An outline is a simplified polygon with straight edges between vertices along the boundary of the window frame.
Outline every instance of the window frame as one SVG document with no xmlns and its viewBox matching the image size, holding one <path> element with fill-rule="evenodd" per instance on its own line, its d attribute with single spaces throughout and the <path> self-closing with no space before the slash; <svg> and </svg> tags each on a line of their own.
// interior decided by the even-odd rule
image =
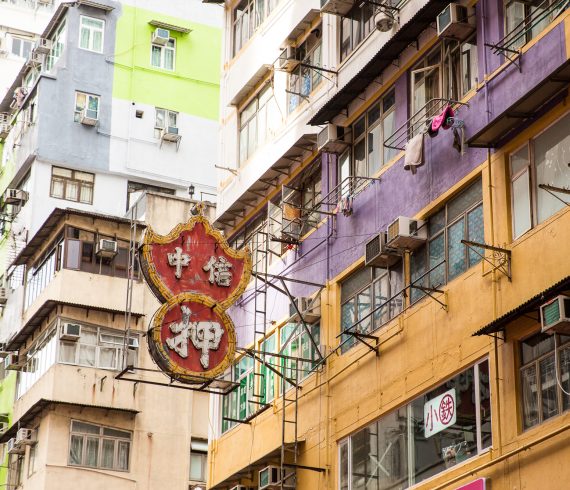
<svg viewBox="0 0 570 490">
<path fill-rule="evenodd" d="M 67 464 L 68 467 L 79 467 L 100 469 L 108 471 L 130 472 L 131 466 L 131 462 L 133 435 L 133 431 L 120 428 L 105 426 L 95 423 L 72 419 L 70 423 L 68 444 L 69 442 Z M 114 440 L 113 468 L 106 467 L 101 464 L 103 449 L 103 440 Z M 88 438 L 97 439 L 98 450 L 97 451 L 97 465 L 94 466 L 86 464 L 87 451 L 86 448 L 86 442 Z M 80 465 L 71 462 L 71 455 L 72 441 L 74 436 L 83 439 L 81 450 L 82 454 L 81 457 L 82 461 Z M 119 449 L 120 443 L 128 443 L 128 450 L 127 469 L 118 468 L 119 456 Z M 74 422 L 90 425 L 99 428 L 99 434 L 84 432 L 73 432 L 73 426 Z M 114 430 L 122 432 L 129 433 L 129 439 L 105 434 L 105 429 Z"/>
<path fill-rule="evenodd" d="M 32 39 L 30 39 L 11 34 L 10 37 L 10 50 L 9 52 L 11 56 L 13 56 L 24 59 L 28 58 L 34 46 L 34 43 Z M 16 54 L 14 51 L 14 41 L 20 41 L 20 48 Z M 27 50 L 24 48 L 29 45 Z"/>
<path fill-rule="evenodd" d="M 176 66 L 177 38 L 170 37 L 166 45 L 155 44 L 151 42 L 150 59 L 150 64 L 151 68 L 164 70 L 170 72 L 176 72 Z M 158 48 L 160 51 L 160 61 L 158 66 L 153 63 L 153 48 Z M 167 49 L 168 50 L 172 51 L 172 68 L 165 67 L 166 53 Z M 172 42 L 174 46 L 168 46 Z"/>
<path fill-rule="evenodd" d="M 60 58 L 65 48 L 66 36 L 67 32 L 66 27 L 66 22 L 67 21 L 63 20 L 56 30 L 54 34 L 49 38 L 52 42 L 52 47 L 45 60 L 45 68 L 47 72 L 50 72 L 54 67 Z"/>
<path fill-rule="evenodd" d="M 92 205 L 94 198 L 95 174 L 93 173 L 62 167 L 52 165 L 52 171 L 50 181 L 50 197 L 56 199 L 60 199 L 72 202 L 75 202 L 83 204 Z M 60 175 L 55 175 L 56 180 L 61 178 L 63 186 L 63 191 L 62 196 L 55 195 L 53 188 L 54 186 L 54 168 L 65 170 L 71 172 L 71 177 L 64 177 Z M 67 186 L 70 182 L 75 184 L 77 187 L 77 199 L 71 199 L 67 197 Z M 77 173 L 91 175 L 93 178 L 91 182 L 84 180 L 75 177 Z M 82 189 L 90 189 L 90 200 L 81 200 Z"/>
<path fill-rule="evenodd" d="M 230 45 L 231 57 L 233 58 L 238 54 L 253 36 L 257 30 L 278 6 L 281 0 L 241 0 L 231 9 L 231 32 Z M 243 18 L 247 16 L 247 35 L 243 36 Z M 263 5 L 263 13 L 258 16 L 258 5 Z M 241 14 L 238 15 L 238 9 L 241 5 L 245 5 Z M 236 35 L 239 24 L 239 43 Z"/>
<path fill-rule="evenodd" d="M 75 91 L 75 97 L 74 122 L 81 122 L 81 115 L 85 112 L 87 116 L 87 111 L 94 111 L 94 109 L 89 108 L 91 100 L 95 100 L 97 107 L 95 111 L 95 116 L 97 117 L 92 118 L 99 122 L 101 97 L 98 95 L 80 91 Z M 85 96 L 85 105 L 78 110 L 80 106 L 78 100 L 78 96 Z"/>
<path fill-rule="evenodd" d="M 79 36 L 78 45 L 79 49 L 96 53 L 102 54 L 104 50 L 105 28 L 106 24 L 105 20 L 85 15 L 80 15 L 79 28 Z M 94 34 L 99 31 L 101 35 L 101 50 L 94 49 Z M 88 30 L 89 32 L 87 47 L 82 46 L 82 34 L 84 29 Z M 84 19 L 97 22 L 101 24 L 100 28 L 93 26 L 84 25 L 83 23 Z"/>
<path fill-rule="evenodd" d="M 304 54 L 300 64 L 288 73 L 287 82 L 287 113 L 291 114 L 306 102 L 308 97 L 319 87 L 324 78 L 321 71 L 315 68 L 311 68 L 303 65 L 303 63 L 314 66 L 322 66 L 323 52 L 323 48 L 322 37 L 316 37 L 311 30 L 311 34 L 296 48 L 298 54 L 300 53 Z M 315 29 L 321 29 L 320 23 Z M 305 81 L 309 82 L 307 88 Z"/>
<path fill-rule="evenodd" d="M 189 480 L 196 482 L 205 483 L 207 475 L 207 459 L 208 453 L 207 448 L 208 444 L 208 440 L 203 438 L 196 438 L 192 437 L 190 445 L 190 461 Z M 199 462 L 201 466 L 201 473 L 200 478 L 196 478 L 192 474 L 192 462 L 193 458 L 199 458 Z M 194 442 L 201 443 L 205 442 L 206 446 L 206 451 L 201 450 L 193 449 L 192 446 Z"/>
</svg>

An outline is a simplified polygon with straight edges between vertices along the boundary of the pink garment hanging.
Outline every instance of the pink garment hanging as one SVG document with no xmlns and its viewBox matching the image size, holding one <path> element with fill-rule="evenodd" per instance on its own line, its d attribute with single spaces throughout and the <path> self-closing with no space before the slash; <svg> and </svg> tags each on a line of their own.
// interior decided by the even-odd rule
<svg viewBox="0 0 570 490">
<path fill-rule="evenodd" d="M 453 108 L 448 104 L 444 109 L 440 115 L 436 116 L 432 119 L 431 128 L 432 132 L 437 132 L 441 126 L 444 129 L 449 129 L 451 126 L 447 124 L 447 118 L 454 117 L 454 113 Z"/>
</svg>

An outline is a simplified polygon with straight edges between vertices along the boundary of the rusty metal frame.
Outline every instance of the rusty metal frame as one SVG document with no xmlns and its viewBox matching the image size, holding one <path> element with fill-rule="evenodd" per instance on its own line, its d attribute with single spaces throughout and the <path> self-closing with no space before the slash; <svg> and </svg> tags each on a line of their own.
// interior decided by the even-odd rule
<svg viewBox="0 0 570 490">
<path fill-rule="evenodd" d="M 512 280 L 511 257 L 511 252 L 510 250 L 481 243 L 465 240 L 461 240 L 461 243 L 465 245 L 468 249 L 476 254 L 483 260 L 489 264 L 492 268 L 490 272 L 498 271 L 504 274 L 510 282 Z M 482 248 L 492 252 L 494 261 L 491 261 L 484 253 L 480 253 L 476 248 Z M 493 262 L 498 260 L 498 263 Z"/>
</svg>

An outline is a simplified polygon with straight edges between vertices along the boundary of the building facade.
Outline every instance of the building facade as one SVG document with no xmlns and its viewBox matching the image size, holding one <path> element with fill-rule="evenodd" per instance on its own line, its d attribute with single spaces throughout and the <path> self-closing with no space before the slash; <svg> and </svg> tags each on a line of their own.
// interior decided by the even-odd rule
<svg viewBox="0 0 570 490">
<path fill-rule="evenodd" d="M 141 283 L 137 270 L 129 272 L 129 252 L 141 235 L 131 237 L 131 218 L 165 232 L 176 223 L 186 220 L 193 199 L 216 202 L 214 155 L 217 151 L 221 25 L 221 10 L 198 1 L 79 1 L 57 3 L 50 13 L 27 60 L 12 77 L 0 103 L 2 158 L 0 185 L 2 190 L 0 260 L 3 279 L 0 337 L 6 359 L 1 398 L 7 474 L 9 488 L 71 488 L 88 476 L 94 489 L 107 485 L 119 488 L 156 488 L 159 481 L 170 481 L 173 488 L 187 489 L 189 485 L 204 486 L 208 394 L 176 390 L 169 396 L 165 388 L 134 385 L 114 377 L 130 361 L 141 368 L 152 368 L 142 336 L 157 304 Z M 185 465 L 170 476 L 146 462 L 170 456 L 185 453 Z M 185 414 L 179 422 L 152 425 L 164 401 Z M 124 360 L 121 340 L 128 324 L 137 335 Z M 16 443 L 19 428 L 31 428 L 32 441 Z M 82 334 L 68 338 L 65 325 L 79 325 Z M 104 240 L 113 250 L 108 258 L 101 249 Z M 126 301 L 128 288 L 134 292 L 131 307 Z M 166 443 L 176 436 L 181 446 Z M 125 321 L 129 311 L 133 321 Z"/>
<path fill-rule="evenodd" d="M 569 349 L 563 320 L 541 317 L 542 306 L 570 291 L 568 252 L 570 166 L 567 98 L 570 19 L 565 1 L 538 5 L 490 0 L 456 4 L 441 1 L 365 2 L 331 1 L 225 1 L 224 71 L 222 77 L 222 160 L 219 171 L 217 221 L 233 245 L 251 247 L 255 266 L 254 280 L 231 312 L 238 329 L 240 354 L 227 377 L 241 385 L 232 394 L 211 399 L 211 412 L 216 421 L 210 445 L 209 488 L 224 490 L 235 488 L 361 489 L 564 488 L 570 476 L 567 467 Z"/>
</svg>

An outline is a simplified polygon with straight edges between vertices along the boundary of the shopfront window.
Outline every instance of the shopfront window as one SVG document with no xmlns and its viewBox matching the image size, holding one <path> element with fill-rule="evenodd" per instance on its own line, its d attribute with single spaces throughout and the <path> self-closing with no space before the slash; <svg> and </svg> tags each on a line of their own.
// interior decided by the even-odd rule
<svg viewBox="0 0 570 490">
<path fill-rule="evenodd" d="M 483 452 L 492 445 L 489 365 L 486 359 L 404 406 L 386 415 L 339 443 L 339 485 L 341 490 L 386 490 L 408 488 L 444 471 Z M 434 422 L 434 411 L 437 407 L 438 422 Z"/>
</svg>

